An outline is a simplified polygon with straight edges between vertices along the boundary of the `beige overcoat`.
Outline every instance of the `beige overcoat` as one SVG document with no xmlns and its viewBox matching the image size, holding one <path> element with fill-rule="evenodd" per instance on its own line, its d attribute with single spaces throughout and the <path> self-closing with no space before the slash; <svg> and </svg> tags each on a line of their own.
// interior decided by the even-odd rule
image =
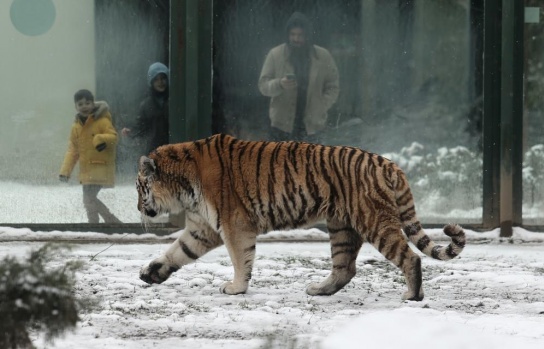
<svg viewBox="0 0 544 349">
<path fill-rule="evenodd" d="M 327 49 L 313 44 L 314 49 L 311 58 L 306 106 L 303 120 L 306 127 L 306 131 L 309 135 L 314 134 L 325 127 L 327 119 L 327 112 L 336 101 L 339 93 L 339 81 L 338 70 L 333 58 Z M 293 74 L 294 68 L 289 60 L 289 50 L 287 44 L 282 44 L 272 49 L 268 54 L 263 65 L 258 84 L 260 92 L 265 96 L 271 97 L 269 111 L 269 115 L 272 126 L 289 133 L 293 132 L 297 95 L 297 90 L 284 90 L 280 84 L 280 79 L 289 73 Z"/>
</svg>

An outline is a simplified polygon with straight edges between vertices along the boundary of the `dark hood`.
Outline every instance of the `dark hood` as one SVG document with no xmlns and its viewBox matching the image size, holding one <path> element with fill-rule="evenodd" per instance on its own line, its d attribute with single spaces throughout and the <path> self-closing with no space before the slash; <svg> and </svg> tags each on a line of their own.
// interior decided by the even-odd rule
<svg viewBox="0 0 544 349">
<path fill-rule="evenodd" d="M 294 12 L 287 21 L 285 26 L 286 42 L 289 43 L 289 31 L 293 28 L 297 27 L 303 29 L 305 34 L 306 43 L 310 48 L 312 44 L 313 46 L 313 41 L 314 29 L 312 24 L 309 19 L 305 15 L 300 12 Z"/>
</svg>

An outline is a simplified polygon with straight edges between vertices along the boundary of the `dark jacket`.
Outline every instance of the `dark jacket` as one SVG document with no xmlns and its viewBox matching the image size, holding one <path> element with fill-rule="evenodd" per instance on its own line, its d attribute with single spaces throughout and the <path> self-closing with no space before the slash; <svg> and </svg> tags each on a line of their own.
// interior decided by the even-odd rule
<svg viewBox="0 0 544 349">
<path fill-rule="evenodd" d="M 140 105 L 139 112 L 134 125 L 132 129 L 131 136 L 137 140 L 141 150 L 146 155 L 159 146 L 169 143 L 168 91 L 161 94 L 156 93 L 151 90 L 148 96 L 144 99 Z"/>
</svg>

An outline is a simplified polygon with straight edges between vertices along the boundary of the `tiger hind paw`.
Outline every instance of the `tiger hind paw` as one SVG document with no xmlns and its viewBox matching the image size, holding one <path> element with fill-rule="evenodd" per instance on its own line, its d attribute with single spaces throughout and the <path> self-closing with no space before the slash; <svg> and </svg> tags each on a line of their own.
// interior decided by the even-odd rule
<svg viewBox="0 0 544 349">
<path fill-rule="evenodd" d="M 247 283 L 246 285 L 235 284 L 234 282 L 230 281 L 226 282 L 220 286 L 220 292 L 226 294 L 233 295 L 246 293 L 248 287 Z"/>
</svg>

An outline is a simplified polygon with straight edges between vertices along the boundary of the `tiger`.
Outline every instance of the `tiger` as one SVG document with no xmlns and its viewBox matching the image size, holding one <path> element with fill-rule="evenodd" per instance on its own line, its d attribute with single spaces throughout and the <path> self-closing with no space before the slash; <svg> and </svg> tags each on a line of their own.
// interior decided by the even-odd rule
<svg viewBox="0 0 544 349">
<path fill-rule="evenodd" d="M 140 279 L 149 284 L 160 284 L 183 266 L 193 262 L 211 250 L 225 244 L 234 270 L 233 280 L 221 284 L 219 292 L 231 295 L 246 293 L 251 279 L 256 250 L 256 237 L 267 232 L 305 227 L 325 221 L 330 240 L 332 271 L 323 281 L 309 284 L 306 289 L 308 296 L 333 295 L 344 287 L 356 275 L 356 260 L 363 243 L 368 242 L 403 273 L 408 288 L 402 295 L 403 300 L 421 301 L 424 297 L 422 286 L 421 258 L 409 245 L 408 240 L 427 256 L 440 260 L 449 260 L 459 255 L 465 246 L 465 232 L 458 224 L 448 224 L 442 230 L 451 240 L 448 246 L 437 245 L 428 237 L 416 215 L 413 196 L 405 174 L 395 163 L 382 156 L 351 146 L 333 146 L 293 141 L 274 142 L 241 140 L 225 134 L 217 134 L 210 137 L 190 142 L 164 145 L 139 159 L 136 185 L 138 193 L 138 209 L 144 219 L 151 220 L 160 215 L 185 211 L 186 226 L 174 243 L 161 255 L 140 270 Z"/>
</svg>

